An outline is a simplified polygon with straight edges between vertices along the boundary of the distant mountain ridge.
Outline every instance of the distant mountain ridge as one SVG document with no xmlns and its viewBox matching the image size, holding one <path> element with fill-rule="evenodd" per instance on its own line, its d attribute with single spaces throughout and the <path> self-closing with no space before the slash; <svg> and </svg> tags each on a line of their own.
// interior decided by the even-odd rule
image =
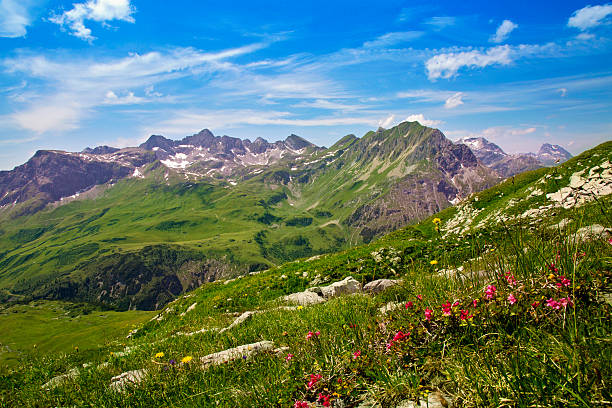
<svg viewBox="0 0 612 408">
<path fill-rule="evenodd" d="M 541 167 L 550 166 L 561 163 L 569 159 L 573 156 L 559 145 L 554 145 L 547 143 L 543 144 L 537 153 L 506 154 L 499 146 L 481 137 L 474 138 L 463 138 L 456 141 L 456 143 L 467 145 L 482 163 L 498 172 L 503 177 L 509 177 L 522 172 L 536 169 Z"/>
</svg>

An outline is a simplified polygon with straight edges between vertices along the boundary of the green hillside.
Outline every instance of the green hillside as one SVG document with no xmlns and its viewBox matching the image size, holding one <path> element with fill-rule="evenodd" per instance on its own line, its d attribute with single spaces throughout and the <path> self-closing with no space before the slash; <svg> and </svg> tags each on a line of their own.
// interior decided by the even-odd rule
<svg viewBox="0 0 612 408">
<path fill-rule="evenodd" d="M 480 193 L 417 224 L 403 228 L 369 244 L 326 255 L 303 258 L 259 272 L 208 283 L 178 298 L 127 338 L 105 346 L 86 356 L 77 352 L 49 356 L 25 355 L 20 366 L 0 373 L 0 400 L 6 406 L 51 406 L 360 407 L 416 406 L 416 400 L 431 406 L 499 407 L 566 406 L 607 406 L 612 399 L 609 384 L 612 377 L 612 323 L 610 307 L 612 247 L 610 243 L 612 143 L 605 143 L 559 166 L 525 173 Z M 329 293 L 325 286 L 351 276 L 361 285 L 382 278 L 402 279 L 380 293 L 333 297 L 321 303 L 295 307 L 282 298 L 318 286 L 305 296 Z M 277 217 L 285 207 L 281 203 L 271 214 Z M 211 354 L 232 349 L 230 354 Z M 180 216 L 166 221 L 180 222 Z"/>
</svg>

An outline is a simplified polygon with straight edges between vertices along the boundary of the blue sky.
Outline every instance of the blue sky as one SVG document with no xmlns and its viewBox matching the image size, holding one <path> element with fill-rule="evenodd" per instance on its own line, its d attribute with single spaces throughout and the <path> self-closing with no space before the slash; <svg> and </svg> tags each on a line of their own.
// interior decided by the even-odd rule
<svg viewBox="0 0 612 408">
<path fill-rule="evenodd" d="M 207 127 L 218 134 L 254 139 L 260 136 L 272 141 L 297 133 L 316 144 L 329 146 L 349 132 L 359 136 L 379 126 L 388 127 L 408 119 L 441 129 L 451 140 L 467 136 L 484 136 L 509 152 L 534 151 L 544 142 L 559 143 L 575 154 L 612 137 L 612 3 L 567 1 L 457 2 L 379 1 L 375 2 L 335 1 L 231 1 L 219 2 L 112 0 L 0 0 L 0 169 L 9 169 L 26 161 L 37 149 L 81 150 L 86 147 L 106 144 L 120 147 L 137 145 L 153 133 L 179 139 Z"/>
</svg>

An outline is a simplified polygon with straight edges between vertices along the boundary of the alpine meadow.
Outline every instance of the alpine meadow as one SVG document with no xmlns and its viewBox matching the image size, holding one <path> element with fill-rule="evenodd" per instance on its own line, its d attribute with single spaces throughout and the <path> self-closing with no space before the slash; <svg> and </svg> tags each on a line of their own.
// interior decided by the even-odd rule
<svg viewBox="0 0 612 408">
<path fill-rule="evenodd" d="M 612 191 L 612 4 L 603 2 L 473 3 L 404 1 L 291 3 L 272 1 L 205 3 L 126 0 L 28 1 L 0 0 L 0 247 L 0 407 L 285 407 L 289 408 L 612 407 Z"/>
</svg>

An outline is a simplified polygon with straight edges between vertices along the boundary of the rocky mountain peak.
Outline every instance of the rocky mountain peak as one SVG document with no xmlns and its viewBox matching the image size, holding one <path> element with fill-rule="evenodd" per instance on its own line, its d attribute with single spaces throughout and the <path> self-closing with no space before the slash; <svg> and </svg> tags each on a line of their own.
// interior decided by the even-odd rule
<svg viewBox="0 0 612 408">
<path fill-rule="evenodd" d="M 536 156 L 543 164 L 548 165 L 552 165 L 560 163 L 566 161 L 572 157 L 573 157 L 569 152 L 559 145 L 555 145 L 548 143 L 544 143 L 540 148 L 536 154 Z"/>
</svg>

